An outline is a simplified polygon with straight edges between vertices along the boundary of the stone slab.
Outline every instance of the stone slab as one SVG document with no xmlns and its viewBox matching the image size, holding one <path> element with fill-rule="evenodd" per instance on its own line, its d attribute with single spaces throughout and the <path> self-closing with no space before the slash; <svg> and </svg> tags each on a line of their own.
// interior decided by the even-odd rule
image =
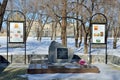
<svg viewBox="0 0 120 80">
<path fill-rule="evenodd" d="M 86 65 L 88 66 L 84 65 L 86 66 L 82 66 L 79 68 L 67 68 L 63 66 L 58 67 L 54 66 L 51 66 L 47 68 L 43 69 L 42 70 L 40 66 L 39 68 L 37 67 L 41 65 L 39 64 L 34 65 L 36 64 L 32 64 L 31 67 L 28 68 L 27 71 L 28 74 L 41 74 L 50 73 L 48 74 L 55 73 L 99 73 L 100 72 L 98 68 L 96 66 Z"/>
</svg>

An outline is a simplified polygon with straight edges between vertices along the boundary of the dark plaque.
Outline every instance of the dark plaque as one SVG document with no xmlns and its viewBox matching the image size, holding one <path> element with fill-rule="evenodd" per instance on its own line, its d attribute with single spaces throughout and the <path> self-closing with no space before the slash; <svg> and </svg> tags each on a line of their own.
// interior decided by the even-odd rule
<svg viewBox="0 0 120 80">
<path fill-rule="evenodd" d="M 68 59 L 68 49 L 66 48 L 57 48 L 57 59 Z"/>
</svg>

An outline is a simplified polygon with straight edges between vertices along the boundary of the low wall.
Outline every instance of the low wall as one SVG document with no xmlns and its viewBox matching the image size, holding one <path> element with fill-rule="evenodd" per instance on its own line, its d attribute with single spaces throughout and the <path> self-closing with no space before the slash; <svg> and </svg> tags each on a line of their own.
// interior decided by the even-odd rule
<svg viewBox="0 0 120 80">
<path fill-rule="evenodd" d="M 8 55 L 8 62 L 13 63 L 25 63 L 25 55 Z M 26 62 L 27 64 L 30 60 L 29 59 L 29 55 L 27 55 L 26 58 Z M 3 56 L 7 61 L 7 55 L 0 55 Z"/>
<path fill-rule="evenodd" d="M 11 63 L 25 63 L 25 55 L 8 55 L 8 61 Z M 108 55 L 108 61 L 107 59 L 108 63 L 110 63 L 115 64 L 119 66 L 120 66 L 120 57 L 118 56 L 112 55 Z M 92 55 L 92 63 L 98 62 L 101 63 L 105 63 L 105 55 Z M 33 55 L 27 55 L 26 58 L 26 63 L 28 63 L 32 60 L 30 59 L 40 59 L 41 58 L 41 55 L 37 55 L 31 56 Z M 84 54 L 80 55 L 77 55 L 82 58 L 88 62 L 89 62 L 89 58 L 88 57 L 90 56 L 86 55 L 82 55 Z M 3 56 L 7 61 L 7 56 L 5 55 L 0 55 Z M 42 56 L 46 56 L 47 55 L 42 55 Z"/>
<path fill-rule="evenodd" d="M 120 66 L 120 56 L 110 55 L 108 55 L 108 60 L 107 58 L 108 63 L 110 63 Z M 92 57 L 92 63 L 98 62 L 101 63 L 105 63 L 105 55 L 91 55 Z M 88 56 L 89 57 L 88 55 L 77 55 L 80 57 L 84 59 L 88 62 L 89 62 Z"/>
<path fill-rule="evenodd" d="M 119 66 L 120 66 L 120 56 L 109 55 L 108 60 L 110 60 L 110 62 Z"/>
<path fill-rule="evenodd" d="M 30 63 L 31 59 L 42 59 L 43 57 L 46 58 L 49 56 L 45 55 L 26 55 L 26 58 L 25 56 L 25 55 L 8 55 L 8 62 L 13 63 Z M 0 55 L 6 60 L 7 60 L 7 55 Z M 26 59 L 26 62 L 25 60 Z M 3 60 L 3 62 L 4 62 L 4 61 Z"/>
</svg>

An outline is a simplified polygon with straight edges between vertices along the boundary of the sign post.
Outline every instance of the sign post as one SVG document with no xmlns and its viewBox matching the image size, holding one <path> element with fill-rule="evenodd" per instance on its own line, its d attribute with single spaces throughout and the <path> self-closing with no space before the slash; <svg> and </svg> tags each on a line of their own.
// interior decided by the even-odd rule
<svg viewBox="0 0 120 80">
<path fill-rule="evenodd" d="M 8 15 L 7 20 L 7 61 L 8 59 L 8 48 L 12 46 L 12 48 L 19 47 L 24 47 L 25 49 L 25 55 L 24 53 L 25 59 L 25 65 L 26 63 L 26 18 L 24 14 L 20 11 L 14 10 L 15 11 L 10 11 L 12 12 Z M 12 61 L 12 56 L 11 58 L 11 63 Z M 15 17 L 17 14 L 17 18 Z"/>
<path fill-rule="evenodd" d="M 92 61 L 91 50 L 91 46 L 94 45 L 96 46 L 97 44 L 97 48 L 99 48 L 104 47 L 106 51 L 105 52 L 105 62 L 107 65 L 107 33 L 108 35 L 107 30 L 107 18 L 104 14 L 100 13 L 97 13 L 93 15 L 90 20 L 90 25 L 91 29 L 90 32 L 91 30 L 90 35 L 91 33 L 90 38 L 91 36 L 90 41 L 90 46 L 89 59 L 89 63 L 93 62 Z M 95 21 L 95 17 L 99 15 L 103 17 L 100 17 L 102 18 L 101 22 Z M 103 18 L 104 18 L 105 21 L 102 22 Z M 94 19 L 94 23 L 93 21 Z"/>
</svg>

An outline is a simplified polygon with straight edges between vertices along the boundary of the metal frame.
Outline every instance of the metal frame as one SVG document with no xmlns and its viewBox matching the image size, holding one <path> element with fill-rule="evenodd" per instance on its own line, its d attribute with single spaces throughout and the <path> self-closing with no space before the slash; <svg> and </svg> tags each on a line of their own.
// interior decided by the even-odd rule
<svg viewBox="0 0 120 80">
<path fill-rule="evenodd" d="M 100 44 L 98 45 L 103 44 L 105 44 L 106 48 L 105 49 L 105 62 L 107 65 L 107 57 L 108 59 L 107 54 L 107 18 L 104 14 L 100 13 L 97 13 L 93 15 L 90 19 L 90 32 L 91 30 L 90 35 L 90 46 L 89 50 L 90 48 L 89 55 L 89 63 L 93 62 L 92 61 L 91 50 L 91 45 L 94 44 Z M 104 24 L 105 26 L 105 43 L 91 43 L 92 33 L 92 25 L 95 24 Z M 106 22 L 104 23 L 100 23 L 96 22 L 92 23 L 92 20 L 94 16 L 96 16 L 97 15 L 101 15 L 105 18 Z"/>
<path fill-rule="evenodd" d="M 20 11 L 16 10 L 11 10 L 11 12 L 12 13 L 8 14 L 7 21 L 7 61 L 8 59 L 8 47 L 9 49 L 8 43 L 17 43 L 18 44 L 23 43 L 24 44 L 25 52 L 24 56 L 25 60 L 24 62 L 26 65 L 26 18 L 24 14 Z M 24 30 L 24 39 L 23 37 L 24 41 L 23 39 L 24 42 L 9 42 L 10 32 L 10 28 L 9 30 L 10 24 L 9 26 L 10 22 L 23 22 Z M 24 18 L 24 20 L 23 21 L 15 20 L 17 21 L 13 20 L 9 20 L 9 17 L 14 13 L 17 12 L 21 14 Z M 12 62 L 12 54 L 11 56 L 11 64 Z"/>
</svg>

